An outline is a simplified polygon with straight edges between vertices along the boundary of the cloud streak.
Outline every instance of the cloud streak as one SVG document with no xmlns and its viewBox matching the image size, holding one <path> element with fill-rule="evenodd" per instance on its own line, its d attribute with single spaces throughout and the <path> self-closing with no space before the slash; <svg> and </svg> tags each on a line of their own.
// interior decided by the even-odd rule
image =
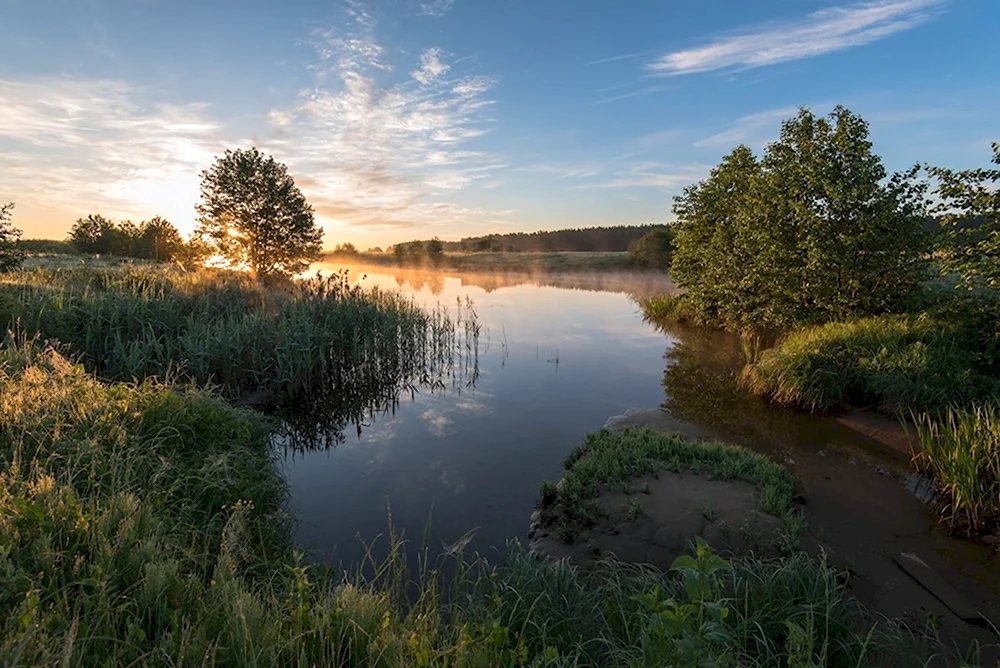
<svg viewBox="0 0 1000 668">
<path fill-rule="evenodd" d="M 703 46 L 669 53 L 648 64 L 647 69 L 665 75 L 681 75 L 737 67 L 761 67 L 825 54 L 867 44 L 912 28 L 926 21 L 941 9 L 946 0 L 872 0 L 861 4 L 817 10 L 799 21 L 776 23 L 750 28 L 718 39 Z"/>
<path fill-rule="evenodd" d="M 272 110 L 269 115 L 273 136 L 264 146 L 287 161 L 292 172 L 307 174 L 310 179 L 303 189 L 316 206 L 317 213 L 336 227 L 375 230 L 400 229 L 421 225 L 446 225 L 487 214 L 448 201 L 449 196 L 485 179 L 506 166 L 501 158 L 473 147 L 476 141 L 491 130 L 493 101 L 489 96 L 497 82 L 491 77 L 457 70 L 451 56 L 438 48 L 426 48 L 409 68 L 393 67 L 394 55 L 379 45 L 365 25 L 362 30 L 346 35 L 328 31 L 315 34 L 317 84 L 290 107 Z"/>
<path fill-rule="evenodd" d="M 147 91 L 114 81 L 54 77 L 32 80 L 0 79 L 0 153 L 4 172 L 3 195 L 33 206 L 61 209 L 74 216 L 99 211 L 114 217 L 138 217 L 159 214 L 167 216 L 189 231 L 193 225 L 193 204 L 199 193 L 198 175 L 225 146 L 220 125 L 208 117 L 204 104 L 166 104 L 148 101 Z"/>
</svg>

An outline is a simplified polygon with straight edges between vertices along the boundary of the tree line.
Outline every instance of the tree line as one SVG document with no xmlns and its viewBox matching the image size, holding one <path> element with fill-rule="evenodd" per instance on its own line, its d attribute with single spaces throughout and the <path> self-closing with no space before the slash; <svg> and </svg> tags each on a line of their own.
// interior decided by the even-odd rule
<svg viewBox="0 0 1000 668">
<path fill-rule="evenodd" d="M 76 220 L 69 234 L 69 243 L 77 252 L 95 255 L 110 255 L 163 262 L 172 261 L 195 261 L 205 256 L 207 249 L 197 240 L 186 242 L 172 223 L 159 216 L 137 224 L 127 220 L 116 223 L 97 213 Z"/>
<path fill-rule="evenodd" d="M 626 225 L 584 228 L 575 228 L 545 231 L 505 233 L 463 238 L 458 241 L 441 241 L 442 251 L 483 252 L 626 252 L 630 245 L 644 235 L 661 226 L 646 224 L 644 225 Z M 400 244 L 411 248 L 421 244 L 425 245 L 431 241 L 413 241 Z"/>
</svg>

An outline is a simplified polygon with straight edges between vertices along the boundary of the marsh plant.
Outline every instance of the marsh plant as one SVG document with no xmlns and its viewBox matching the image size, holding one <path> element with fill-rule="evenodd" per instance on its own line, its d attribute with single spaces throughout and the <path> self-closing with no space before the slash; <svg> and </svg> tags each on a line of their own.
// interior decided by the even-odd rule
<svg viewBox="0 0 1000 668">
<path fill-rule="evenodd" d="M 991 403 L 968 410 L 950 409 L 937 416 L 926 414 L 913 417 L 920 446 L 913 459 L 919 468 L 932 476 L 941 498 L 943 519 L 955 530 L 974 535 L 1000 531 L 1000 405 Z"/>
<path fill-rule="evenodd" d="M 427 311 L 400 294 L 354 284 L 347 271 L 295 281 L 278 279 L 263 285 L 240 273 L 206 269 L 188 273 L 165 267 L 98 268 L 40 269 L 4 274 L 0 280 L 0 328 L 58 341 L 64 352 L 104 379 L 128 381 L 150 378 L 215 386 L 225 398 L 263 408 L 284 418 L 299 443 L 342 432 L 349 425 L 360 425 L 373 414 L 392 409 L 405 391 L 474 381 L 477 373 L 479 324 L 471 302 Z"/>
</svg>

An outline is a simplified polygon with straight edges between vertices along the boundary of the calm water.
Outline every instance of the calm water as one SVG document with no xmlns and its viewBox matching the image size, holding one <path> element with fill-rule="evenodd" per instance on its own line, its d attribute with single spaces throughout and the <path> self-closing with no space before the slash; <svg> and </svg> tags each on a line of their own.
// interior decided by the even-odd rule
<svg viewBox="0 0 1000 668">
<path fill-rule="evenodd" d="M 588 432 L 600 428 L 608 417 L 637 406 L 654 407 L 663 401 L 664 354 L 673 340 L 645 323 L 629 293 L 600 290 L 629 290 L 642 296 L 672 288 L 665 275 L 556 277 L 562 287 L 499 277 L 459 277 L 411 272 L 379 273 L 369 267 L 362 284 L 403 290 L 425 305 L 454 304 L 457 298 L 472 297 L 480 320 L 479 375 L 475 385 L 405 396 L 393 413 L 374 417 L 359 434 L 350 429 L 343 443 L 330 449 L 285 454 L 285 471 L 292 493 L 292 506 L 300 521 L 297 540 L 316 559 L 353 564 L 365 554 L 359 539 L 369 540 L 387 531 L 389 506 L 395 527 L 419 542 L 430 520 L 434 545 L 454 541 L 473 528 L 477 530 L 472 548 L 484 549 L 524 535 L 541 481 L 560 478 L 563 458 Z"/>
<path fill-rule="evenodd" d="M 390 506 L 394 527 L 418 544 L 430 524 L 430 548 L 441 547 L 476 529 L 471 548 L 484 551 L 525 535 L 541 481 L 559 479 L 565 455 L 608 418 L 634 408 L 661 408 L 726 440 L 761 451 L 788 466 L 802 482 L 809 501 L 806 512 L 813 533 L 835 554 L 848 558 L 862 582 L 885 585 L 888 597 L 901 574 L 890 558 L 900 552 L 917 552 L 969 596 L 988 591 L 994 603 L 1000 596 L 1000 565 L 987 547 L 950 538 L 937 528 L 934 513 L 905 489 L 903 478 L 910 470 L 908 453 L 893 449 L 831 417 L 819 417 L 769 405 L 741 390 L 736 383 L 741 361 L 738 341 L 728 335 L 676 326 L 666 330 L 644 322 L 635 299 L 674 289 L 666 276 L 654 274 L 526 277 L 462 276 L 368 267 L 362 284 L 402 290 L 429 307 L 472 298 L 482 327 L 479 343 L 479 377 L 473 385 L 466 376 L 436 392 L 421 391 L 403 397 L 394 411 L 376 416 L 358 430 L 351 428 L 336 448 L 286 452 L 284 461 L 293 509 L 299 519 L 297 542 L 313 559 L 354 566 L 366 555 L 362 543 L 387 532 Z"/>
</svg>

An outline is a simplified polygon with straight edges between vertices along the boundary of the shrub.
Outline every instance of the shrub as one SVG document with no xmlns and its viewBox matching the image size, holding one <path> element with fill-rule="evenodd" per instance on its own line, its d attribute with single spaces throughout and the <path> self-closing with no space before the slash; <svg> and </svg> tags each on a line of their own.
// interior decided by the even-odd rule
<svg viewBox="0 0 1000 668">
<path fill-rule="evenodd" d="M 852 406 L 873 406 L 885 412 L 904 414 L 910 410 L 935 410 L 953 403 L 967 404 L 1000 393 L 1000 380 L 992 373 L 997 359 L 984 347 L 985 331 L 956 321 L 924 315 L 891 315 L 810 327 L 790 333 L 777 346 L 761 353 L 758 360 L 744 368 L 742 381 L 755 393 L 779 403 L 798 406 L 815 411 L 833 411 Z"/>
</svg>

